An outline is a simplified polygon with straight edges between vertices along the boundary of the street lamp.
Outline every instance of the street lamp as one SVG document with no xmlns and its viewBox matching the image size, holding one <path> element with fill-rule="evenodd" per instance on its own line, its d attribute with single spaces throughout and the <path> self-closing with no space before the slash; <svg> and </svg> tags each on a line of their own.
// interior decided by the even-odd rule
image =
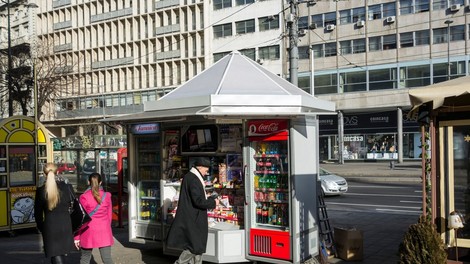
<svg viewBox="0 0 470 264">
<path fill-rule="evenodd" d="M 12 80 L 11 71 L 13 67 L 12 62 L 12 57 L 11 36 L 11 29 L 10 8 L 10 0 L 5 1 L 1 0 L 0 1 L 6 5 L 7 13 L 7 43 L 8 54 L 7 77 L 8 89 L 7 94 L 8 92 L 8 112 L 9 116 L 13 116 L 13 106 L 12 89 L 13 91 Z M 39 6 L 33 3 L 30 3 L 25 5 L 25 7 L 30 8 L 36 8 Z"/>
<path fill-rule="evenodd" d="M 450 80 L 451 72 L 450 54 L 450 35 L 451 37 L 450 30 L 450 26 L 453 22 L 453 20 L 447 20 L 443 23 L 447 24 L 447 80 Z"/>
</svg>

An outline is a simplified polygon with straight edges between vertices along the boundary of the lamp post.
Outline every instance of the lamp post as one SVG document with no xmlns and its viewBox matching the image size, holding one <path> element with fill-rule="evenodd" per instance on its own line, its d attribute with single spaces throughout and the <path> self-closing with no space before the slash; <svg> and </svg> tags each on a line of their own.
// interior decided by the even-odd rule
<svg viewBox="0 0 470 264">
<path fill-rule="evenodd" d="M 450 26 L 453 22 L 453 20 L 447 20 L 443 23 L 447 24 L 447 80 L 450 80 L 451 75 L 451 71 L 450 54 L 450 36 L 451 38 L 450 30 Z"/>
</svg>

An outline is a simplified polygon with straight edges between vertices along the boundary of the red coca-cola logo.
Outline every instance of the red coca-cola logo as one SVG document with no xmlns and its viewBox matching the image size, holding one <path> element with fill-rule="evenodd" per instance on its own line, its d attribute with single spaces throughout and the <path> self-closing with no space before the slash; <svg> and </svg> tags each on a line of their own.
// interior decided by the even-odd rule
<svg viewBox="0 0 470 264">
<path fill-rule="evenodd" d="M 279 125 L 278 123 L 272 123 L 268 124 L 260 124 L 258 128 L 258 132 L 273 132 L 278 131 Z"/>
<path fill-rule="evenodd" d="M 282 120 L 264 120 L 262 121 L 252 121 L 248 123 L 248 132 L 249 136 L 256 136 L 272 134 L 277 132 L 282 131 L 287 129 L 287 125 L 286 121 Z"/>
</svg>

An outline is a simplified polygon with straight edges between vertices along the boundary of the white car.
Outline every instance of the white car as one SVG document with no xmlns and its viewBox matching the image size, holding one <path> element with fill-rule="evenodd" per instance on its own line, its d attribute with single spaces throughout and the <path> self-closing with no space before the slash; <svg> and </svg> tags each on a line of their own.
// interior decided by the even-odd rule
<svg viewBox="0 0 470 264">
<path fill-rule="evenodd" d="M 325 195 L 325 196 L 332 195 L 339 195 L 347 192 L 348 188 L 348 186 L 347 182 L 344 178 L 337 175 L 333 174 L 328 171 L 324 169 L 320 168 L 320 174 L 321 186 Z"/>
</svg>

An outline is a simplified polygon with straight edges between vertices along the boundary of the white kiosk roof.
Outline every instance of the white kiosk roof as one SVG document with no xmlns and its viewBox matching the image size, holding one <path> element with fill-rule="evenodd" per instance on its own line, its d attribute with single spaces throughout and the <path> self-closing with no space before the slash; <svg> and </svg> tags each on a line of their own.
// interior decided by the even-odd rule
<svg viewBox="0 0 470 264">
<path fill-rule="evenodd" d="M 163 97 L 156 101 L 144 102 L 144 112 L 137 114 L 106 119 L 106 121 L 124 121 L 149 119 L 171 118 L 185 116 L 200 116 L 216 118 L 265 117 L 280 117 L 325 114 L 330 114 L 335 111 L 335 103 L 316 98 L 275 74 L 267 70 L 257 63 L 238 52 L 234 51 L 220 60 L 212 66 Z"/>
</svg>

